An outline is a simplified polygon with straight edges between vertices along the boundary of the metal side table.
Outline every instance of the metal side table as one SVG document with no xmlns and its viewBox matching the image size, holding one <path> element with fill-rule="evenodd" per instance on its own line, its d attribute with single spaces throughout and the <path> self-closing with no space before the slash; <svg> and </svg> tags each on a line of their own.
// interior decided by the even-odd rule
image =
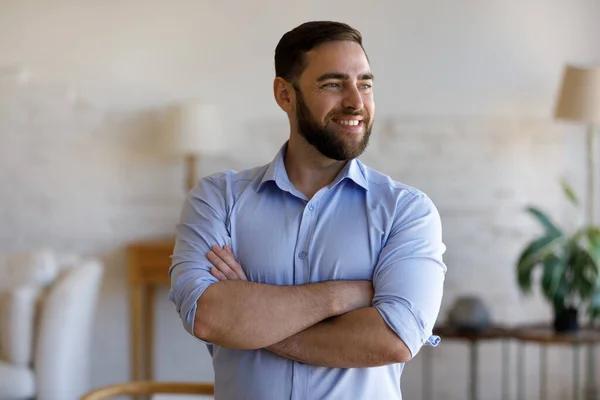
<svg viewBox="0 0 600 400">
<path fill-rule="evenodd" d="M 546 399 L 547 393 L 547 347 L 551 345 L 564 345 L 571 346 L 573 350 L 572 372 L 573 392 L 573 400 L 581 400 L 580 373 L 580 352 L 582 346 L 591 350 L 600 343 L 600 330 L 596 329 L 583 327 L 575 333 L 558 333 L 549 325 L 543 324 L 517 326 L 513 330 L 512 337 L 519 342 L 519 351 L 517 369 L 517 391 L 519 400 L 526 399 L 525 375 L 525 359 L 524 344 L 529 343 L 535 343 L 540 345 L 540 400 Z M 597 391 L 594 380 L 594 362 L 593 351 L 587 351 L 587 380 L 588 388 L 593 389 L 593 393 L 588 393 L 585 400 L 597 398 Z"/>
</svg>

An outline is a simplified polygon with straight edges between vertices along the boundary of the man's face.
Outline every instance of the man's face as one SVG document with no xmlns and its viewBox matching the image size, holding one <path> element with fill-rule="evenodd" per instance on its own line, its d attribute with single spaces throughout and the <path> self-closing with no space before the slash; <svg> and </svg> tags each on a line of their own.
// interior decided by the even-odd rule
<svg viewBox="0 0 600 400">
<path fill-rule="evenodd" d="M 298 132 L 324 156 L 337 160 L 348 160 L 358 157 L 366 149 L 372 128 L 375 109 L 372 90 L 373 81 L 366 55 L 360 45 L 349 41 L 328 42 L 306 54 L 307 65 L 295 87 L 296 93 L 296 119 Z"/>
</svg>

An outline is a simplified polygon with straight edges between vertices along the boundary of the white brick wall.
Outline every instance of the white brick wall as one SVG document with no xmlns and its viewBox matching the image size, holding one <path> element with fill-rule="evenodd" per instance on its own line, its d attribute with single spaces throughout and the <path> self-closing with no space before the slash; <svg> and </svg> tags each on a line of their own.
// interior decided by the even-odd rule
<svg viewBox="0 0 600 400">
<path fill-rule="evenodd" d="M 54 2 L 0 1 L 0 232 L 0 252 L 44 245 L 98 254 L 106 261 L 107 270 L 99 307 L 93 351 L 93 386 L 128 380 L 128 321 L 124 246 L 132 240 L 172 234 L 182 201 L 184 177 L 181 163 L 163 152 L 159 125 L 161 107 L 174 100 L 191 97 L 212 99 L 232 111 L 225 122 L 232 144 L 229 156 L 202 160 L 201 172 L 206 174 L 227 168 L 240 169 L 269 162 L 287 136 L 287 124 L 271 96 L 272 52 L 281 33 L 305 19 L 342 19 L 361 28 L 376 77 L 377 120 L 373 141 L 363 159 L 368 164 L 428 193 L 438 205 L 443 219 L 449 269 L 442 318 L 457 296 L 470 293 L 482 296 L 498 321 L 510 323 L 549 318 L 549 310 L 539 298 L 522 298 L 515 285 L 514 260 L 524 243 L 537 228 L 522 210 L 529 202 L 543 206 L 565 221 L 568 214 L 556 180 L 562 173 L 573 179 L 578 189 L 583 187 L 583 128 L 554 123 L 549 117 L 563 61 L 591 62 L 600 60 L 600 48 L 589 39 L 597 36 L 600 10 L 595 0 L 535 2 L 491 1 L 481 5 L 465 0 L 446 5 L 433 1 L 378 2 L 365 9 L 364 3 L 333 1 L 326 6 L 316 1 L 285 6 L 266 0 L 253 4 L 235 1 L 217 3 L 140 1 L 82 3 L 66 0 Z M 212 369 L 206 349 L 185 334 L 163 288 L 157 298 L 157 376 L 161 379 L 212 380 Z M 467 355 L 462 346 L 446 341 L 434 353 L 436 399 L 464 399 Z M 482 399 L 499 399 L 499 346 L 490 343 L 481 350 Z M 571 360 L 567 351 L 555 350 L 549 352 L 552 399 L 568 399 L 571 383 L 564 359 Z M 408 365 L 403 380 L 406 399 L 419 399 L 422 360 L 420 356 Z M 533 348 L 528 351 L 528 368 L 537 375 L 537 356 Z M 537 385 L 530 383 L 530 398 L 536 397 Z"/>
</svg>

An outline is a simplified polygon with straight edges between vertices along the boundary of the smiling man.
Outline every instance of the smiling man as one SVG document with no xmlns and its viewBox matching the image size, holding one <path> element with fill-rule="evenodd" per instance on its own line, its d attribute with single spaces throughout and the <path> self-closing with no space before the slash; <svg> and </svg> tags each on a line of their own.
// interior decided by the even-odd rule
<svg viewBox="0 0 600 400">
<path fill-rule="evenodd" d="M 172 259 L 170 295 L 187 331 L 206 344 L 212 356 L 215 375 L 215 396 L 216 400 L 401 399 L 400 378 L 405 363 L 415 356 L 423 345 L 437 345 L 439 339 L 431 334 L 440 307 L 446 270 L 439 214 L 430 199 L 421 191 L 395 181 L 358 161 L 368 144 L 374 120 L 373 77 L 359 31 L 341 22 L 308 22 L 284 34 L 275 50 L 274 98 L 290 120 L 290 137 L 270 164 L 246 171 L 221 173 L 202 179 L 185 200 Z"/>
</svg>

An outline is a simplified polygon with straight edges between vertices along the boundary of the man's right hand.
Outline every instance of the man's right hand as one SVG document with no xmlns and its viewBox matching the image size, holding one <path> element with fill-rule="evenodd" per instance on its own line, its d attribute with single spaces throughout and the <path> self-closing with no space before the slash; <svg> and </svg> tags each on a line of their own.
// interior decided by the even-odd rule
<svg viewBox="0 0 600 400">
<path fill-rule="evenodd" d="M 227 245 L 222 248 L 217 245 L 213 245 L 210 252 L 206 255 L 208 259 L 213 265 L 210 271 L 213 276 L 221 281 L 226 280 L 248 280 L 242 267 L 235 259 L 234 254 L 230 247 Z"/>
</svg>

